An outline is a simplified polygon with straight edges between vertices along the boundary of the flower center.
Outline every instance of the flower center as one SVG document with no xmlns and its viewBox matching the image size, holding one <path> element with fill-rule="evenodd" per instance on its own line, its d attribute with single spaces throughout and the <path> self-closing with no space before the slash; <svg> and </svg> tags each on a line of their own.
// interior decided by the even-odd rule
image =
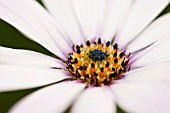
<svg viewBox="0 0 170 113">
<path fill-rule="evenodd" d="M 90 58 L 94 61 L 101 61 L 107 57 L 107 56 L 106 52 L 105 54 L 102 50 L 96 49 L 92 51 L 90 51 L 89 59 Z"/>
<path fill-rule="evenodd" d="M 101 41 L 101 39 L 99 37 L 97 44 L 96 43 L 96 42 L 91 43 L 90 41 L 87 41 L 85 46 L 81 45 L 82 46 L 77 45 L 76 48 L 73 53 L 69 54 L 70 55 L 67 62 L 67 68 L 70 73 L 71 73 L 73 80 L 80 80 L 87 83 L 89 85 L 93 85 L 97 86 L 101 84 L 108 84 L 112 81 L 117 80 L 123 77 L 123 72 L 124 74 L 127 70 L 129 58 L 128 54 L 127 56 L 123 51 L 118 51 L 118 46 L 117 44 L 111 45 L 109 40 L 106 44 L 102 44 Z"/>
</svg>

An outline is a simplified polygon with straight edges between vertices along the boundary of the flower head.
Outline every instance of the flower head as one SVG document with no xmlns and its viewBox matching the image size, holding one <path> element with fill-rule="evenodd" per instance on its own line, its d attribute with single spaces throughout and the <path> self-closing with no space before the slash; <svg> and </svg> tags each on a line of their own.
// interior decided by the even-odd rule
<svg viewBox="0 0 170 113">
<path fill-rule="evenodd" d="M 71 106 L 71 113 L 109 113 L 116 112 L 116 104 L 127 112 L 134 113 L 148 113 L 152 112 L 157 113 L 169 113 L 170 97 L 169 84 L 170 78 L 169 74 L 170 54 L 168 54 L 170 42 L 170 13 L 167 14 L 154 20 L 165 7 L 169 4 L 169 0 L 93 0 L 43 0 L 46 9 L 35 1 L 31 0 L 0 0 L 0 18 L 15 27 L 29 38 L 40 44 L 54 54 L 56 58 L 32 51 L 24 50 L 18 50 L 2 47 L 0 47 L 0 92 L 7 91 L 18 90 L 44 86 L 43 88 L 38 90 L 24 98 L 11 108 L 10 113 L 48 113 L 54 112 L 59 113 L 64 112 L 67 108 Z"/>
</svg>

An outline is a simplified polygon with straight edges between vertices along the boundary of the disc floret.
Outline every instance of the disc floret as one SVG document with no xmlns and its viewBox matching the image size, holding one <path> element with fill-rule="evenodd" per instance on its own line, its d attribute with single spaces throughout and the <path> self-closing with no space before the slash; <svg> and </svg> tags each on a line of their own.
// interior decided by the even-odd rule
<svg viewBox="0 0 170 113">
<path fill-rule="evenodd" d="M 80 80 L 83 82 L 87 82 L 88 85 L 92 85 L 109 84 L 111 81 L 119 79 L 123 77 L 123 72 L 124 74 L 127 70 L 127 67 L 129 59 L 127 55 L 122 51 L 118 51 L 118 46 L 119 45 L 115 44 L 112 46 L 109 40 L 107 43 L 103 44 L 101 43 L 101 39 L 99 38 L 97 43 L 95 42 L 91 43 L 90 41 L 87 41 L 85 47 L 76 45 L 76 50 L 72 53 L 71 53 L 69 58 L 67 62 L 67 68 L 70 73 L 71 73 L 74 80 Z"/>
</svg>

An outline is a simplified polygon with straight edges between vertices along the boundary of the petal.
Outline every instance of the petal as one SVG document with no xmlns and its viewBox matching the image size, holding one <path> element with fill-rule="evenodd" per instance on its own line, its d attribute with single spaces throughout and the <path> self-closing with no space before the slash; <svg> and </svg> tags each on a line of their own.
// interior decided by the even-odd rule
<svg viewBox="0 0 170 113">
<path fill-rule="evenodd" d="M 144 28 L 146 28 L 149 23 L 167 6 L 169 2 L 169 0 L 137 0 L 132 8 L 130 13 L 129 14 L 124 26 L 122 27 L 121 32 L 116 38 L 116 42 L 119 44 L 121 44 L 120 47 L 121 48 L 125 47 L 128 43 L 132 41 L 138 34 L 142 32 Z"/>
<path fill-rule="evenodd" d="M 170 26 L 169 28 L 170 22 L 170 13 L 167 14 L 159 18 L 152 23 L 140 36 L 131 43 L 129 45 L 127 48 L 127 51 L 132 52 L 136 51 L 140 49 L 157 41 L 163 38 L 167 35 L 169 35 L 170 37 Z"/>
<path fill-rule="evenodd" d="M 169 91 L 170 85 L 168 84 L 160 84 L 142 83 L 124 83 L 120 84 L 113 84 L 112 89 L 116 97 L 118 105 L 127 112 L 130 113 L 169 113 L 170 111 L 170 106 L 169 108 L 170 102 L 170 89 Z"/>
<path fill-rule="evenodd" d="M 15 49 L 8 48 L 2 47 L 0 47 L 0 64 L 13 64 L 30 65 L 34 65 L 34 66 L 36 65 L 50 67 L 56 67 L 60 68 L 63 67 L 61 61 L 56 59 L 43 54 L 27 50 Z"/>
<path fill-rule="evenodd" d="M 94 87 L 86 89 L 76 102 L 73 106 L 72 111 L 71 109 L 71 113 L 116 113 L 116 106 L 114 104 L 112 97 L 106 89 L 99 87 Z"/>
<path fill-rule="evenodd" d="M 84 33 L 86 38 L 88 39 L 96 37 L 98 38 L 101 32 L 101 29 L 105 11 L 106 3 L 106 1 L 104 0 L 74 0 L 73 3 L 73 9 L 75 12 L 75 14 L 77 18 L 79 23 L 80 23 L 81 29 L 82 29 Z"/>
<path fill-rule="evenodd" d="M 116 34 L 117 36 L 116 32 L 118 32 L 118 29 L 122 26 L 123 22 L 124 21 L 125 21 L 127 15 L 134 2 L 132 1 L 134 0 L 107 0 L 106 3 L 107 6 L 105 7 L 107 8 L 104 16 L 104 22 L 103 22 L 104 24 L 101 31 L 102 32 L 101 37 L 103 38 L 111 41 Z"/>
<path fill-rule="evenodd" d="M 130 82 L 143 82 L 147 83 L 145 82 L 154 83 L 169 83 L 170 81 L 170 77 L 169 75 L 170 71 L 169 69 L 170 61 L 167 62 L 159 63 L 152 65 L 146 66 L 139 68 L 134 69 L 126 73 L 125 74 L 125 78 L 122 82 L 125 80 L 125 81 Z"/>
<path fill-rule="evenodd" d="M 140 53 L 131 58 L 131 61 L 129 62 L 132 62 L 132 67 L 139 67 L 153 64 L 158 63 L 164 62 L 166 61 L 170 61 L 170 52 L 169 54 L 170 48 L 170 41 L 169 37 L 170 39 L 170 34 L 167 36 L 162 37 L 162 39 L 158 41 L 154 44 L 145 50 L 140 52 Z"/>
<path fill-rule="evenodd" d="M 46 85 L 49 84 L 57 82 L 69 77 L 70 76 L 66 76 L 66 73 L 62 70 L 56 70 L 48 68 L 42 67 L 29 66 L 17 65 L 0 65 L 0 85 L 0 92 L 3 91 L 21 90 L 22 89 L 33 88 Z"/>
<path fill-rule="evenodd" d="M 83 89 L 85 86 L 85 84 L 76 83 L 72 82 L 63 82 L 61 83 L 60 83 L 53 85 L 47 87 L 39 90 L 29 95 L 25 98 L 18 102 L 10 111 L 10 113 L 47 113 L 60 113 L 64 112 L 74 100 Z"/>
<path fill-rule="evenodd" d="M 31 39 L 37 42 L 46 48 L 53 53 L 59 56 L 59 57 L 66 58 L 66 56 L 63 52 L 63 51 L 67 53 L 70 51 L 70 47 L 65 40 L 61 30 L 52 17 L 48 14 L 46 10 L 35 1 L 33 0 L 24 1 L 22 0 L 1 0 L 0 3 L 0 18 L 7 22 L 15 27 Z"/>
<path fill-rule="evenodd" d="M 55 20 L 59 23 L 70 38 L 73 43 L 74 41 L 74 44 L 79 44 L 84 42 L 85 40 L 85 38 L 82 30 L 81 30 L 79 22 L 77 20 L 75 13 L 75 11 L 73 11 L 72 2 L 73 1 L 67 0 L 43 0 L 45 5 L 50 12 L 55 18 Z"/>
</svg>

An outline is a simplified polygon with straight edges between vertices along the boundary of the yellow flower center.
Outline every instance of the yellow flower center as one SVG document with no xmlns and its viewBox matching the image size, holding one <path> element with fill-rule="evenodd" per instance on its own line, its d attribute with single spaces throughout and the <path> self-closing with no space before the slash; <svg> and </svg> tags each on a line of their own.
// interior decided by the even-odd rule
<svg viewBox="0 0 170 113">
<path fill-rule="evenodd" d="M 115 44 L 112 46 L 109 41 L 105 44 L 103 44 L 102 45 L 101 40 L 99 37 L 97 45 L 96 42 L 92 43 L 89 42 L 91 41 L 87 41 L 85 47 L 76 45 L 76 50 L 72 53 L 71 53 L 69 58 L 67 62 L 67 67 L 68 71 L 72 74 L 73 80 L 80 80 L 84 82 L 87 82 L 88 85 L 95 85 L 97 86 L 101 84 L 109 84 L 111 81 L 119 79 L 123 77 L 123 72 L 124 74 L 127 70 L 128 61 L 129 61 L 128 55 L 127 55 L 122 51 L 118 51 L 118 46 L 119 45 Z"/>
</svg>

